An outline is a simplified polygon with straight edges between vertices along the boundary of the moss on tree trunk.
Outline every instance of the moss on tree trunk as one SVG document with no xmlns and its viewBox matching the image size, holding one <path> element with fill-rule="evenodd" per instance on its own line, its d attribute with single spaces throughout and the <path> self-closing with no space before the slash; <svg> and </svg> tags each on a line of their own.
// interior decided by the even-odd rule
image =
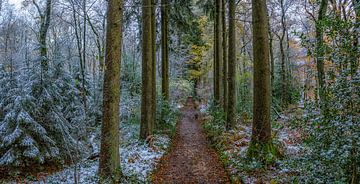
<svg viewBox="0 0 360 184">
<path fill-rule="evenodd" d="M 228 94 L 227 115 L 227 126 L 226 124 L 227 129 L 231 129 L 235 127 L 236 121 L 236 84 L 235 78 L 236 70 L 236 43 L 235 22 L 235 0 L 230 0 L 229 3 L 229 24 L 228 35 L 229 33 L 228 46 Z"/>
<path fill-rule="evenodd" d="M 103 119 L 101 131 L 101 147 L 100 154 L 99 173 L 101 178 L 106 179 L 110 179 L 114 182 L 119 181 L 121 174 L 119 148 L 119 121 L 120 123 L 119 114 L 120 92 L 120 76 L 121 56 L 122 36 L 123 0 L 109 0 L 108 5 L 106 40 L 106 55 L 104 83 L 103 100 Z"/>
<path fill-rule="evenodd" d="M 253 9 L 252 13 L 253 23 L 253 44 L 254 66 L 254 80 L 253 113 L 253 122 L 251 144 L 248 154 L 250 156 L 256 158 L 264 153 L 265 155 L 270 149 L 266 149 L 272 147 L 270 116 L 271 95 L 270 80 L 270 72 L 269 49 L 268 26 L 267 9 L 265 0 L 252 0 L 252 5 Z M 251 148 L 255 148 L 256 151 L 252 151 Z"/>
<path fill-rule="evenodd" d="M 140 139 L 145 140 L 148 136 L 152 135 L 153 129 L 153 116 L 154 116 L 152 104 L 153 104 L 153 72 L 154 68 L 153 57 L 153 41 L 152 37 L 153 35 L 153 31 L 152 10 L 153 12 L 152 4 L 153 0 L 143 0 L 142 9 L 142 86 L 141 109 L 141 116 L 140 135 Z"/>
</svg>

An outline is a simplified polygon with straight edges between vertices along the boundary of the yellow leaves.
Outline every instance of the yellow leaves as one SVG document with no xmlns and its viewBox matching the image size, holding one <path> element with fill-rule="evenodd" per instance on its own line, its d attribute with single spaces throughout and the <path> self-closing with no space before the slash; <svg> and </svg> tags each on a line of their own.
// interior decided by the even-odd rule
<svg viewBox="0 0 360 184">
<path fill-rule="evenodd" d="M 204 54 L 207 50 L 207 46 L 192 45 L 189 54 L 192 55 L 191 59 L 186 62 L 186 63 L 190 66 L 188 72 L 189 78 L 190 80 L 199 78 L 203 75 L 204 71 L 204 70 L 201 66 L 201 65 L 203 61 Z"/>
<path fill-rule="evenodd" d="M 188 72 L 190 76 L 190 79 L 194 79 L 199 78 L 202 76 L 202 72 L 201 71 L 193 70 L 189 70 Z"/>
<path fill-rule="evenodd" d="M 208 17 L 206 16 L 200 16 L 198 20 L 198 22 L 200 26 L 201 32 L 204 32 L 207 24 L 208 24 Z"/>
</svg>

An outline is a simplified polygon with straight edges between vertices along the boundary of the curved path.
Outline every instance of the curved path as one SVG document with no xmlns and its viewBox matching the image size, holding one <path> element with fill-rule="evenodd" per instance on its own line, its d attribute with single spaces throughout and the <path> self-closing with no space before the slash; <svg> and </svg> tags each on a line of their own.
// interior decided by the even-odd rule
<svg viewBox="0 0 360 184">
<path fill-rule="evenodd" d="M 194 183 L 213 184 L 230 183 L 229 178 L 215 151 L 208 147 L 208 142 L 197 117 L 198 112 L 194 107 L 192 100 L 189 100 L 187 106 L 182 109 L 182 118 L 177 127 L 177 133 L 174 139 L 174 145 L 168 154 L 163 158 L 157 171 L 153 176 L 153 183 L 158 184 L 167 183 L 179 183 L 183 184 L 188 183 Z"/>
</svg>

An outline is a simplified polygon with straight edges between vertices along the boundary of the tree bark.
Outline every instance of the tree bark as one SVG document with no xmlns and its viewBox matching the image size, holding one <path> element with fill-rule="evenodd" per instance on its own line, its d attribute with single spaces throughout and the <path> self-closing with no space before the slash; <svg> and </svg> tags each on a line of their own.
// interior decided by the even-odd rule
<svg viewBox="0 0 360 184">
<path fill-rule="evenodd" d="M 152 99 L 151 104 L 152 118 L 150 122 L 151 122 L 151 130 L 153 130 L 155 126 L 156 118 L 156 104 L 157 106 L 156 99 L 156 59 L 157 61 L 156 54 L 156 0 L 152 0 L 151 13 L 151 26 L 152 50 L 152 93 Z"/>
<path fill-rule="evenodd" d="M 221 70 L 222 72 L 221 67 L 223 57 L 222 42 L 222 17 L 221 13 L 222 5 L 222 1 L 220 0 L 216 0 L 215 3 L 215 25 L 214 23 L 215 29 L 215 44 L 214 72 L 214 100 L 216 105 L 220 105 L 221 101 Z"/>
<path fill-rule="evenodd" d="M 50 24 L 51 12 L 52 0 L 47 0 L 46 3 L 45 12 L 42 12 L 40 9 L 39 5 L 33 0 L 33 3 L 36 7 L 38 11 L 40 18 L 40 26 L 39 37 L 40 51 L 40 55 L 42 79 L 47 76 L 48 68 L 47 47 L 47 35 Z"/>
<path fill-rule="evenodd" d="M 228 94 L 228 85 L 227 78 L 228 78 L 227 74 L 228 70 L 227 59 L 227 41 L 226 37 L 227 33 L 226 26 L 226 0 L 222 0 L 222 34 L 223 40 L 222 44 L 223 50 L 223 61 L 222 72 L 223 76 L 222 80 L 223 86 L 222 85 L 223 91 L 223 101 L 222 99 L 223 105 L 223 109 L 226 115 L 227 113 Z"/>
<path fill-rule="evenodd" d="M 328 0 L 322 0 L 320 6 L 318 17 L 318 18 L 316 22 L 316 51 L 317 73 L 319 89 L 320 107 L 323 112 L 325 111 L 326 107 L 326 95 L 325 76 L 324 61 L 324 57 L 325 53 L 324 48 L 323 33 L 324 31 L 321 25 L 321 21 L 323 21 L 325 17 L 327 10 L 328 4 Z"/>
<path fill-rule="evenodd" d="M 83 55 L 82 53 L 83 58 L 82 60 L 83 62 L 81 66 L 82 84 L 82 94 L 84 109 L 86 115 L 87 109 L 87 102 L 86 93 L 85 80 L 86 62 L 86 22 L 87 24 L 86 17 L 87 19 L 86 12 L 86 0 L 83 0 L 83 45 L 82 50 L 83 48 Z"/>
<path fill-rule="evenodd" d="M 162 32 L 161 30 L 162 36 L 161 34 L 162 56 L 162 91 L 163 99 L 168 102 L 169 100 L 169 37 L 168 32 L 169 34 L 169 28 L 168 24 L 169 20 L 169 8 L 168 10 L 169 5 L 169 1 L 167 0 L 162 0 L 161 3 L 162 4 L 161 9 L 161 26 Z"/>
<path fill-rule="evenodd" d="M 227 119 L 227 125 L 226 127 L 228 130 L 234 128 L 236 124 L 236 105 L 237 101 L 236 96 L 236 83 L 235 79 L 237 65 L 236 67 L 236 42 L 235 21 L 235 6 L 236 8 L 235 0 L 229 0 L 229 15 L 228 44 L 228 97 L 227 112 L 228 110 Z"/>
<path fill-rule="evenodd" d="M 268 20 L 267 15 L 266 0 L 252 0 L 252 4 L 253 10 L 252 9 L 253 27 L 253 47 L 254 69 L 254 85 L 253 108 L 253 120 L 252 137 L 251 144 L 267 144 L 271 142 L 271 135 L 270 112 L 270 108 L 271 100 L 270 96 L 271 92 L 270 85 L 270 75 L 269 52 L 269 43 L 267 22 Z"/>
<path fill-rule="evenodd" d="M 275 62 L 273 48 L 273 43 L 274 37 L 272 32 L 271 31 L 270 22 L 270 18 L 268 18 L 268 26 L 269 42 L 270 58 L 271 74 L 271 87 L 273 92 L 274 87 L 275 77 Z"/>
<path fill-rule="evenodd" d="M 123 7 L 123 0 L 109 0 L 108 5 L 106 38 L 105 71 L 104 81 L 103 100 L 103 119 L 101 131 L 101 147 L 100 154 L 99 173 L 102 178 L 106 179 L 110 179 L 114 181 L 119 181 L 121 174 L 119 150 L 119 125 L 120 121 L 119 114 L 120 92 L 120 72 L 121 60 L 122 38 Z"/>
<path fill-rule="evenodd" d="M 280 0 L 281 14 L 281 18 L 282 32 L 280 38 L 279 38 L 281 62 L 281 107 L 285 108 L 287 105 L 287 97 L 288 89 L 287 91 L 288 85 L 287 87 L 286 68 L 286 57 L 284 45 L 284 42 L 286 34 L 286 24 L 285 19 L 286 17 L 285 13 L 284 0 Z"/>
<path fill-rule="evenodd" d="M 153 50 L 152 45 L 153 47 L 152 32 L 152 0 L 143 0 L 142 7 L 142 88 L 141 111 L 141 116 L 140 135 L 140 139 L 145 140 L 148 136 L 152 135 L 153 130 L 152 129 L 153 112 L 152 111 L 152 100 L 153 92 L 152 88 L 153 82 L 152 84 L 153 66 Z"/>
</svg>

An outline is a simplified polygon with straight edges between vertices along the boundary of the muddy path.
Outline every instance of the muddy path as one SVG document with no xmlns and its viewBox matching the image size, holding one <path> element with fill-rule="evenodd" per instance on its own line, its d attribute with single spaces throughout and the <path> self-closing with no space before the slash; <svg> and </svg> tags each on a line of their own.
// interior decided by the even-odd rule
<svg viewBox="0 0 360 184">
<path fill-rule="evenodd" d="M 173 146 L 169 153 L 163 158 L 157 171 L 153 176 L 153 183 L 157 184 L 164 183 L 202 183 L 211 184 L 230 183 L 229 178 L 215 150 L 209 147 L 209 143 L 198 119 L 198 115 L 199 113 L 191 99 L 189 100 L 186 106 L 182 110 L 182 117 L 178 124 L 176 136 L 175 137 Z"/>
</svg>

